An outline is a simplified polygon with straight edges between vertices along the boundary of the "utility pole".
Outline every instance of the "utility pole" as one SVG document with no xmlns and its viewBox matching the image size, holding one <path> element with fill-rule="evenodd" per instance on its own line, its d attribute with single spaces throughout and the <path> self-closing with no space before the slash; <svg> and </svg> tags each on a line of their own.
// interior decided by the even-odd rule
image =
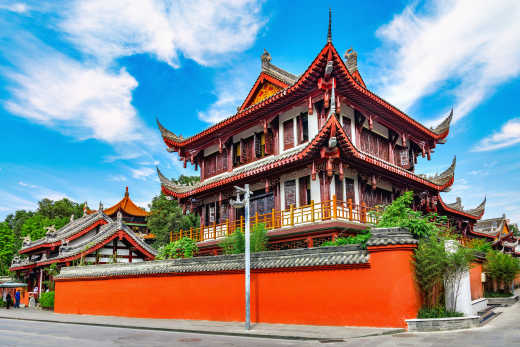
<svg viewBox="0 0 520 347">
<path fill-rule="evenodd" d="M 245 184 L 244 188 L 234 186 L 237 193 L 237 197 L 236 200 L 230 200 L 230 205 L 236 208 L 244 207 L 245 221 L 245 326 L 246 330 L 250 330 L 250 220 L 250 195 L 249 184 Z M 241 192 L 244 196 L 241 201 L 240 197 Z"/>
</svg>

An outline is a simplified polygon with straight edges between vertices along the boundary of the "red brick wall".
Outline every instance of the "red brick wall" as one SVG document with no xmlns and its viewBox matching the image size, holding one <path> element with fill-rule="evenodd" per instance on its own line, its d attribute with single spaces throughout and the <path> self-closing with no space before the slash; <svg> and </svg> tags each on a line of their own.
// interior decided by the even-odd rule
<svg viewBox="0 0 520 347">
<path fill-rule="evenodd" d="M 408 246 L 379 247 L 370 248 L 370 267 L 326 269 L 270 271 L 251 273 L 251 317 L 253 322 L 351 326 L 405 327 L 404 319 L 415 318 L 420 305 L 420 296 L 414 280 L 413 269 L 410 262 L 413 249 Z M 163 275 L 134 278 L 56 281 L 55 312 L 64 313 L 141 317 L 228 321 L 244 321 L 244 279 L 241 273 L 216 273 L 212 274 Z"/>
</svg>

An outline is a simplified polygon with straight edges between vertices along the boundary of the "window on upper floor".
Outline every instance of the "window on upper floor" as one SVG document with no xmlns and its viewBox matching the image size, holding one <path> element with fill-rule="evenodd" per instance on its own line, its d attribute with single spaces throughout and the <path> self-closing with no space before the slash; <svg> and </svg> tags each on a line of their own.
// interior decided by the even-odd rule
<svg viewBox="0 0 520 347">
<path fill-rule="evenodd" d="M 225 148 L 221 153 L 217 152 L 210 155 L 204 158 L 204 164 L 205 162 L 204 171 L 204 178 L 208 178 L 217 174 L 227 171 L 228 167 L 227 163 L 228 157 L 228 153 Z"/>
<path fill-rule="evenodd" d="M 345 116 L 343 116 L 342 119 L 343 124 L 343 128 L 346 133 L 351 140 L 352 140 L 351 133 L 351 119 Z"/>
<path fill-rule="evenodd" d="M 308 116 L 307 112 L 303 113 L 299 114 L 296 119 L 297 123 L 297 127 L 298 143 L 299 144 L 306 142 L 309 140 L 308 118 Z"/>
<path fill-rule="evenodd" d="M 300 206 L 309 205 L 311 201 L 311 192 L 310 187 L 311 189 L 310 180 L 310 176 L 305 176 L 300 178 L 299 179 L 299 196 Z"/>
<path fill-rule="evenodd" d="M 386 161 L 389 161 L 389 149 L 388 140 L 381 136 L 363 127 L 361 134 L 361 150 L 371 154 Z"/>
<path fill-rule="evenodd" d="M 283 128 L 284 150 L 286 150 L 294 147 L 294 127 L 293 123 L 294 121 L 295 120 L 291 119 L 286 121 L 283 124 Z"/>
<path fill-rule="evenodd" d="M 285 209 L 289 209 L 291 205 L 295 206 L 296 204 L 296 181 L 294 180 L 284 181 L 284 193 L 285 205 Z"/>
</svg>

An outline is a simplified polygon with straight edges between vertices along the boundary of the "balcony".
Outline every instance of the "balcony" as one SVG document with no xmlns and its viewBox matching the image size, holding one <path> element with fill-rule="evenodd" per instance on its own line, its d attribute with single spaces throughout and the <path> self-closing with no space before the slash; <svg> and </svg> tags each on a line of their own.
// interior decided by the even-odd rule
<svg viewBox="0 0 520 347">
<path fill-rule="evenodd" d="M 312 202 L 308 205 L 295 208 L 293 205 L 288 209 L 280 211 L 274 209 L 270 212 L 265 214 L 256 214 L 251 217 L 250 224 L 252 229 L 259 224 L 264 224 L 268 231 L 274 230 L 278 230 L 317 223 L 335 221 L 340 221 L 374 225 L 377 223 L 377 215 L 378 207 L 367 207 L 364 202 L 360 205 L 353 204 L 351 198 L 346 201 L 337 200 L 334 195 L 332 200 L 316 203 Z M 210 225 L 202 225 L 197 228 L 191 228 L 188 230 L 180 230 L 169 234 L 171 243 L 184 237 L 188 237 L 198 242 L 213 241 L 223 238 L 231 234 L 238 229 L 244 230 L 245 223 L 244 216 L 236 220 L 227 220 L 223 223 Z"/>
</svg>

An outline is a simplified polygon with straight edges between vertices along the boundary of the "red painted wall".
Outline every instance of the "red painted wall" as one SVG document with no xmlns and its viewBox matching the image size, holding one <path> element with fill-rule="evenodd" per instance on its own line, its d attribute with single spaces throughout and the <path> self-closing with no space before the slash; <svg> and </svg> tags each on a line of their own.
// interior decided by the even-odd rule
<svg viewBox="0 0 520 347">
<path fill-rule="evenodd" d="M 420 305 L 420 297 L 414 279 L 411 262 L 412 248 L 395 247 L 387 251 L 370 250 L 370 268 L 317 269 L 306 271 L 289 270 L 253 273 L 251 287 L 251 316 L 253 322 L 296 324 L 404 327 L 406 318 L 415 318 Z M 66 313 L 158 318 L 168 318 L 223 321 L 244 321 L 244 282 L 242 274 L 232 273 L 206 274 L 165 275 L 133 278 L 61 281 L 56 282 L 55 312 Z"/>
<path fill-rule="evenodd" d="M 472 263 L 472 267 L 470 270 L 470 278 L 471 296 L 472 300 L 475 300 L 484 297 L 484 292 L 483 285 L 481 281 L 482 268 L 482 264 L 480 263 L 474 263 L 473 265 Z"/>
</svg>

